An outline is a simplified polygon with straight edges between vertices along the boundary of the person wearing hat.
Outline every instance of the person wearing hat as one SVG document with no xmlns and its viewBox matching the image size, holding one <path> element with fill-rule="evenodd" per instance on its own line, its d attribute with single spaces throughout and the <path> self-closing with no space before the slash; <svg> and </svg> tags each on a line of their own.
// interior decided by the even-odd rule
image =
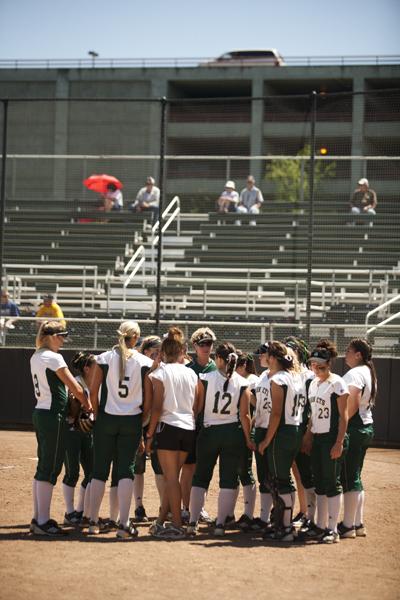
<svg viewBox="0 0 400 600">
<path fill-rule="evenodd" d="M 222 213 L 233 212 L 237 212 L 237 208 L 239 201 L 239 196 L 236 190 L 235 182 L 231 180 L 227 180 L 224 190 L 218 199 L 217 204 L 218 212 Z"/>
<path fill-rule="evenodd" d="M 376 192 L 373 189 L 369 188 L 369 181 L 365 178 L 361 178 L 358 182 L 358 186 L 354 192 L 351 199 L 350 204 L 352 214 L 369 214 L 374 215 L 376 214 L 377 198 Z"/>
<path fill-rule="evenodd" d="M 42 298 L 43 302 L 40 306 L 36 313 L 36 318 L 59 319 L 64 319 L 63 313 L 60 307 L 54 300 L 54 296 L 51 294 L 45 294 Z M 66 324 L 64 320 L 59 322 L 65 327 Z"/>
<path fill-rule="evenodd" d="M 314 477 L 317 506 L 317 524 L 303 532 L 303 539 L 320 541 L 324 543 L 339 543 L 338 522 L 343 488 L 341 482 L 341 467 L 348 445 L 348 436 L 346 432 L 348 423 L 348 399 L 349 391 L 346 382 L 338 375 L 331 372 L 332 362 L 337 355 L 336 346 L 328 340 L 320 340 L 316 348 L 311 352 L 309 362 L 316 376 L 310 383 L 308 395 L 311 410 L 311 414 L 307 432 L 303 440 L 303 450 L 307 453 L 311 453 L 311 464 Z"/>
<path fill-rule="evenodd" d="M 38 449 L 38 461 L 33 483 L 33 498 L 34 512 L 30 527 L 32 533 L 45 536 L 59 536 L 65 533 L 54 520 L 50 518 L 50 510 L 53 491 L 62 468 L 65 454 L 65 450 L 67 423 L 66 419 L 67 407 L 67 387 L 87 411 L 91 411 L 91 405 L 82 387 L 72 375 L 60 351 L 69 332 L 60 322 L 51 320 L 42 322 L 36 338 L 36 350 L 30 360 L 31 373 L 36 403 L 32 419 L 36 434 Z"/>
<path fill-rule="evenodd" d="M 138 191 L 135 202 L 128 208 L 133 211 L 137 212 L 148 211 L 153 213 L 153 223 L 158 219 L 159 212 L 160 190 L 155 184 L 155 179 L 149 175 L 146 179 L 146 184 Z"/>
</svg>

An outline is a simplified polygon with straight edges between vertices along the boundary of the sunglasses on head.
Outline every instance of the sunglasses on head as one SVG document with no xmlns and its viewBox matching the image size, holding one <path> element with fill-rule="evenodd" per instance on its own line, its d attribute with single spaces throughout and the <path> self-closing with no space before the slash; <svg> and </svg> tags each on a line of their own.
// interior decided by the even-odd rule
<svg viewBox="0 0 400 600">
<path fill-rule="evenodd" d="M 204 340 L 206 341 L 202 341 L 196 342 L 196 345 L 200 347 L 211 347 L 213 344 L 213 342 L 209 340 Z"/>
</svg>

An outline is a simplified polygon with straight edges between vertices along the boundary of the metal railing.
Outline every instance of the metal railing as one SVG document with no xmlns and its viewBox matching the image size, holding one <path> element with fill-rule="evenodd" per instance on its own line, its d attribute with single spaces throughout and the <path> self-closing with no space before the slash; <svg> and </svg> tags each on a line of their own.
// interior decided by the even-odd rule
<svg viewBox="0 0 400 600">
<path fill-rule="evenodd" d="M 132 58 L 106 58 L 99 57 L 94 58 L 18 59 L 0 59 L 0 69 L 44 69 L 75 68 L 80 69 L 103 68 L 181 68 L 199 67 L 205 68 L 217 65 L 225 68 L 230 67 L 229 62 L 225 61 L 219 65 L 214 57 L 154 57 Z M 387 65 L 400 64 L 400 55 L 342 55 L 320 56 L 288 56 L 284 57 L 282 66 L 289 66 L 362 65 Z M 266 67 L 275 68 L 274 65 L 255 64 L 250 61 L 234 59 L 232 67 Z"/>
<path fill-rule="evenodd" d="M 384 309 L 392 304 L 400 301 L 400 294 L 398 294 L 377 307 L 368 312 L 366 316 L 365 323 L 366 335 L 368 338 L 368 335 L 377 329 L 386 326 L 388 323 L 397 318 L 400 317 L 400 311 L 388 317 L 376 325 L 371 328 L 368 328 L 368 324 L 370 317 L 377 313 L 381 312 Z"/>
</svg>

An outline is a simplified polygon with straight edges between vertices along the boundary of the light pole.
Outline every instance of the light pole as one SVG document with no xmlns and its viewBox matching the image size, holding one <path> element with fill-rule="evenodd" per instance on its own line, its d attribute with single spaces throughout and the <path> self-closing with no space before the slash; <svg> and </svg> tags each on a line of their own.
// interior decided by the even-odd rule
<svg viewBox="0 0 400 600">
<path fill-rule="evenodd" d="M 96 51 L 92 50 L 90 50 L 89 52 L 88 50 L 88 55 L 92 57 L 92 68 L 96 67 L 95 66 L 95 59 L 100 56 L 99 55 Z"/>
</svg>

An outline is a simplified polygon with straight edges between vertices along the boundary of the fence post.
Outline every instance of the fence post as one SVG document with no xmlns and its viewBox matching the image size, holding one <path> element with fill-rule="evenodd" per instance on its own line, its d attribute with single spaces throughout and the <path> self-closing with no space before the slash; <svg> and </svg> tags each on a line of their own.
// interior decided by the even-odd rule
<svg viewBox="0 0 400 600">
<path fill-rule="evenodd" d="M 8 100 L 3 100 L 3 125 L 2 148 L 1 184 L 0 193 L 0 266 L 0 286 L 1 288 L 3 273 L 4 251 L 5 212 L 6 192 L 6 174 L 7 152 L 7 136 L 8 114 Z M 1 315 L 1 304 L 0 306 L 0 317 Z"/>
<path fill-rule="evenodd" d="M 309 208 L 308 231 L 308 245 L 307 268 L 307 288 L 306 295 L 307 299 L 306 318 L 306 339 L 309 344 L 310 340 L 311 316 L 311 291 L 313 247 L 314 212 L 314 178 L 315 162 L 316 140 L 315 130 L 316 126 L 317 100 L 317 92 L 313 91 L 311 95 L 311 119 L 310 150 L 310 162 L 309 185 Z"/>
<path fill-rule="evenodd" d="M 165 161 L 166 131 L 166 119 L 167 101 L 166 97 L 161 97 L 161 113 L 160 136 L 160 175 L 159 179 L 160 183 L 159 218 L 159 222 L 157 256 L 157 267 L 156 290 L 156 305 L 155 324 L 156 334 L 159 335 L 160 331 L 160 306 L 161 284 L 162 251 L 162 239 L 163 217 L 162 219 L 164 197 Z"/>
</svg>

